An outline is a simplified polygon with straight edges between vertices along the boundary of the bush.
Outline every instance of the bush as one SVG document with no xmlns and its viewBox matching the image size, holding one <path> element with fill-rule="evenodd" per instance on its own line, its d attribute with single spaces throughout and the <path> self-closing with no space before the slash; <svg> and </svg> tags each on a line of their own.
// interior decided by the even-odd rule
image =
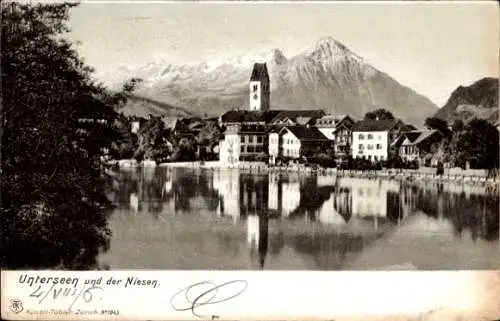
<svg viewBox="0 0 500 321">
<path fill-rule="evenodd" d="M 323 167 L 328 168 L 335 167 L 335 163 L 334 159 L 326 154 L 322 153 L 314 157 L 311 157 L 309 160 L 310 163 L 316 164 Z"/>
</svg>

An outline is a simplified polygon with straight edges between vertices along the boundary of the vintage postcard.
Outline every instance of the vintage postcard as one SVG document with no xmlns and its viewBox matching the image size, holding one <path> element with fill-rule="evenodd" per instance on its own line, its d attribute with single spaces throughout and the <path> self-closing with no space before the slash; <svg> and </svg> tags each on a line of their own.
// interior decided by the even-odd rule
<svg viewBox="0 0 500 321">
<path fill-rule="evenodd" d="M 494 320 L 500 318 L 499 16 L 497 2 L 400 2 L 150 1 L 96 1 L 70 2 L 2 1 L 1 56 L 1 315 L 4 320 L 195 320 L 199 319 L 298 320 Z"/>
</svg>

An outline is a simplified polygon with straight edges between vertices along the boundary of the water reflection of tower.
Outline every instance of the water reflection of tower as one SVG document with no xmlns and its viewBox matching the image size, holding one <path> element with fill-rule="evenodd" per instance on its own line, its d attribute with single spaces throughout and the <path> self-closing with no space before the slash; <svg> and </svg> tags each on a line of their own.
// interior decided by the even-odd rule
<svg viewBox="0 0 500 321">
<path fill-rule="evenodd" d="M 250 250 L 250 255 L 253 262 L 257 250 L 258 260 L 260 268 L 264 268 L 265 260 L 267 255 L 268 249 L 268 242 L 269 232 L 268 228 L 269 224 L 269 219 L 267 213 L 262 213 L 259 215 L 252 214 L 247 217 L 247 239 Z"/>
<path fill-rule="evenodd" d="M 242 214 L 249 215 L 256 214 L 267 213 L 268 209 L 268 178 L 265 176 L 254 176 L 246 175 L 241 178 L 240 191 L 241 199 L 240 205 L 240 209 Z"/>
<path fill-rule="evenodd" d="M 214 171 L 213 178 L 213 188 L 217 190 L 219 194 L 219 203 L 217 209 L 218 214 L 222 216 L 231 216 L 235 222 L 239 219 L 241 213 L 240 206 L 240 173 L 237 171 Z"/>
</svg>

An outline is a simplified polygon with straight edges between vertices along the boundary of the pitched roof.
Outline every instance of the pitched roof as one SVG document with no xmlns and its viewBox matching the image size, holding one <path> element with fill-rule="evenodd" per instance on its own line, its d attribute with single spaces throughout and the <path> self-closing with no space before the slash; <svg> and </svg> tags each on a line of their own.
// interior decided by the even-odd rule
<svg viewBox="0 0 500 321">
<path fill-rule="evenodd" d="M 331 120 L 337 122 L 339 122 L 345 118 L 350 116 L 343 114 L 328 114 L 320 118 L 326 120 Z"/>
<path fill-rule="evenodd" d="M 315 118 L 319 118 L 325 115 L 324 111 L 322 110 L 282 110 L 270 121 L 274 122 L 282 120 L 288 118 L 295 121 L 299 118 L 304 117 Z"/>
<path fill-rule="evenodd" d="M 328 140 L 328 138 L 321 133 L 316 127 L 292 126 L 287 126 L 282 129 L 286 129 L 288 130 L 300 140 L 310 141 L 313 140 Z"/>
<path fill-rule="evenodd" d="M 260 122 L 269 123 L 281 110 L 258 111 L 238 110 L 232 110 L 225 113 L 221 116 L 221 121 L 224 123 L 231 123 L 252 122 Z"/>
<path fill-rule="evenodd" d="M 250 81 L 258 81 L 265 80 L 269 81 L 269 76 L 267 67 L 266 63 L 255 63 L 253 69 L 251 76 Z"/>
<path fill-rule="evenodd" d="M 267 125 L 266 133 L 270 134 L 271 133 L 278 133 L 285 127 L 281 125 L 269 125 L 268 127 Z"/>
<path fill-rule="evenodd" d="M 417 145 L 423 142 L 435 134 L 442 134 L 437 130 L 430 130 L 426 131 L 422 131 L 421 135 L 412 143 L 416 145 Z"/>
<path fill-rule="evenodd" d="M 353 132 L 360 132 L 381 131 L 387 131 L 391 129 L 397 125 L 400 121 L 397 119 L 383 119 L 381 120 L 363 120 L 356 123 L 354 125 L 352 129 Z"/>
<path fill-rule="evenodd" d="M 400 145 L 405 142 L 406 138 L 408 140 L 410 144 L 407 145 L 417 145 L 423 142 L 432 136 L 436 134 L 442 134 L 437 130 L 422 130 L 424 131 L 414 130 L 416 131 L 411 131 L 403 133 L 401 135 L 392 145 L 396 146 Z"/>
<path fill-rule="evenodd" d="M 354 124 L 354 120 L 348 115 L 342 114 L 335 114 L 337 115 L 332 114 L 328 114 L 316 120 L 316 125 L 320 127 L 323 125 L 337 126 L 343 123 L 344 123 L 345 120 L 350 120 Z"/>
</svg>

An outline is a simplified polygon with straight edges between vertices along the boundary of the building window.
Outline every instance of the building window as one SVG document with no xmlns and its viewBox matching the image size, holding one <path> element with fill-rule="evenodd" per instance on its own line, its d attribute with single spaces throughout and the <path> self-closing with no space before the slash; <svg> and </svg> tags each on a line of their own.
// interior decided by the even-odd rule
<svg viewBox="0 0 500 321">
<path fill-rule="evenodd" d="M 259 144 L 263 142 L 263 137 L 262 136 L 258 136 L 257 139 L 257 143 L 259 143 Z"/>
<path fill-rule="evenodd" d="M 258 85 L 254 84 L 253 86 L 253 90 L 255 93 L 258 89 Z"/>
<path fill-rule="evenodd" d="M 368 144 L 367 147 L 368 150 L 372 150 L 373 149 L 373 145 L 372 144 Z"/>
<path fill-rule="evenodd" d="M 359 134 L 358 137 L 359 140 L 363 140 L 364 139 L 364 135 L 363 134 Z"/>
<path fill-rule="evenodd" d="M 375 154 L 374 159 L 374 161 L 378 161 L 378 158 Z"/>
<path fill-rule="evenodd" d="M 257 154 L 258 153 L 262 153 L 263 151 L 263 150 L 262 146 L 257 146 L 256 149 Z"/>
<path fill-rule="evenodd" d="M 240 151 L 241 153 L 245 153 L 245 146 L 241 146 Z"/>
<path fill-rule="evenodd" d="M 381 150 L 382 149 L 382 145 L 380 144 L 376 144 L 376 148 L 377 150 Z"/>
<path fill-rule="evenodd" d="M 240 137 L 240 142 L 243 143 L 245 142 L 245 136 L 243 135 L 241 136 Z"/>
<path fill-rule="evenodd" d="M 248 153 L 253 153 L 254 151 L 254 146 L 248 146 Z"/>
<path fill-rule="evenodd" d="M 380 135 L 378 135 L 378 140 L 381 140 L 382 138 L 382 136 Z"/>
<path fill-rule="evenodd" d="M 373 139 L 373 135 L 372 134 L 368 134 L 367 140 L 368 139 Z"/>
<path fill-rule="evenodd" d="M 359 150 L 363 150 L 364 148 L 363 144 L 359 144 L 358 147 Z"/>
</svg>

